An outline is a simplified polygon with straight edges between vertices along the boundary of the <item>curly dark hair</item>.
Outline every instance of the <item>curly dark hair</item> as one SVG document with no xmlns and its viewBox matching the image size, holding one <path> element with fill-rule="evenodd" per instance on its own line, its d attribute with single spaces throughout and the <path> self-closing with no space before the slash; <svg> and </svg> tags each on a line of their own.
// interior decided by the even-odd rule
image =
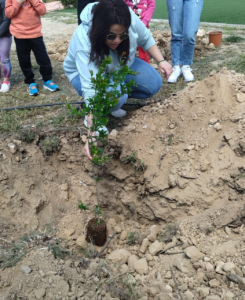
<svg viewBox="0 0 245 300">
<path fill-rule="evenodd" d="M 92 24 L 90 32 L 91 51 L 90 56 L 90 61 L 95 62 L 96 65 L 99 66 L 105 57 L 109 55 L 109 47 L 105 43 L 106 37 L 108 34 L 110 27 L 115 24 L 118 24 L 124 26 L 127 32 L 131 24 L 131 15 L 128 7 L 123 0 L 101 0 L 98 4 L 93 6 L 93 13 Z M 123 41 L 118 45 L 117 49 L 119 61 L 121 60 L 122 54 L 124 54 L 124 65 L 127 62 L 129 55 L 130 42 L 128 37 L 128 39 Z"/>
</svg>

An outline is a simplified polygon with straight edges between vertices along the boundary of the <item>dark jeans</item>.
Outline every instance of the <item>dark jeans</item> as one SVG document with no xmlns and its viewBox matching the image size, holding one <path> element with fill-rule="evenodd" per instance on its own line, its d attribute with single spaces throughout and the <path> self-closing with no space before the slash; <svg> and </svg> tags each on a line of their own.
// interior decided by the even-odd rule
<svg viewBox="0 0 245 300">
<path fill-rule="evenodd" d="M 52 69 L 51 62 L 48 55 L 42 36 L 37 38 L 27 39 L 21 39 L 15 38 L 16 48 L 18 58 L 20 67 L 25 77 L 24 82 L 27 84 L 35 83 L 34 74 L 32 70 L 31 59 L 30 55 L 32 50 L 36 59 L 37 64 L 41 67 L 39 70 L 42 77 L 45 82 L 52 79 Z"/>
<path fill-rule="evenodd" d="M 78 0 L 77 12 L 78 20 L 78 25 L 80 25 L 81 24 L 80 15 L 82 11 L 85 7 L 87 4 L 92 3 L 97 1 L 95 0 Z"/>
</svg>

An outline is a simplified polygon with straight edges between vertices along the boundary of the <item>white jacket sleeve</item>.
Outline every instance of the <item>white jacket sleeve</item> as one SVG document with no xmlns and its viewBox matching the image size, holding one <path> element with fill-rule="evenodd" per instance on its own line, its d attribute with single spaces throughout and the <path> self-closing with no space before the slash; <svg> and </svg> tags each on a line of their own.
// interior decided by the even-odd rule
<svg viewBox="0 0 245 300">
<path fill-rule="evenodd" d="M 138 46 L 142 47 L 145 50 L 149 49 L 151 47 L 156 43 L 153 37 L 151 32 L 138 17 L 130 8 L 131 16 L 132 27 L 134 27 L 138 36 L 137 41 Z"/>
<path fill-rule="evenodd" d="M 80 78 L 82 90 L 84 94 L 83 95 L 86 104 L 88 103 L 88 99 L 94 96 L 96 91 L 92 88 L 91 83 L 91 75 L 90 71 L 93 71 L 93 76 L 95 77 L 98 71 L 98 69 L 93 62 L 89 62 L 89 53 L 84 51 L 78 51 L 75 58 L 77 70 L 78 70 Z"/>
</svg>

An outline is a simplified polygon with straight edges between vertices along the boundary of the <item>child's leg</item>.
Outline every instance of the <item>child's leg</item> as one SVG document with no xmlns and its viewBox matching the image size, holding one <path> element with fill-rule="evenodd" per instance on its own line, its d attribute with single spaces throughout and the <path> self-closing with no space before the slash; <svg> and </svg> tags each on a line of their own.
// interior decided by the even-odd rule
<svg viewBox="0 0 245 300">
<path fill-rule="evenodd" d="M 146 63 L 150 64 L 149 59 L 149 55 L 142 47 L 138 47 L 139 53 L 139 58 L 146 62 Z M 149 28 L 149 27 L 148 23 L 146 27 Z"/>
<path fill-rule="evenodd" d="M 11 86 L 9 80 L 11 75 L 12 67 L 10 59 L 10 52 L 12 41 L 12 36 L 10 37 L 4 37 L 0 38 L 0 59 L 3 65 L 3 77 L 4 75 L 3 83 L 1 87 L 0 92 L 7 92 L 10 90 Z M 0 76 L 1 78 L 1 73 Z"/>
<path fill-rule="evenodd" d="M 4 37 L 0 38 L 0 59 L 3 65 L 3 69 L 4 81 L 8 81 L 10 77 L 11 73 L 12 67 L 10 59 L 10 52 L 12 41 L 12 36 L 10 37 Z M 0 72 L 0 78 L 1 76 L 1 70 Z"/>
<path fill-rule="evenodd" d="M 51 62 L 48 55 L 45 45 L 43 41 L 43 37 L 38 37 L 40 38 L 35 38 L 31 39 L 31 47 L 37 62 L 37 63 L 40 67 L 39 71 L 42 76 L 44 82 L 48 81 L 52 79 L 52 67 Z"/>
<path fill-rule="evenodd" d="M 24 82 L 27 84 L 35 83 L 34 76 L 34 74 L 32 70 L 31 59 L 30 55 L 31 51 L 31 48 L 30 39 L 23 39 L 13 38 L 15 39 L 17 55 L 18 57 L 20 67 L 25 77 Z"/>
</svg>

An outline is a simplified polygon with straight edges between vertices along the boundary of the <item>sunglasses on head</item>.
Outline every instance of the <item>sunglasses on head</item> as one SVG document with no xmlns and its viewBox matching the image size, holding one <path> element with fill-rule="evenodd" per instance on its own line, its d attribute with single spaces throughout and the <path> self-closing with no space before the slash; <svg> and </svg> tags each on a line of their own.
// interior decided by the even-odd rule
<svg viewBox="0 0 245 300">
<path fill-rule="evenodd" d="M 119 36 L 121 41 L 123 41 L 127 39 L 128 39 L 129 35 L 129 34 L 125 32 L 126 33 L 119 34 L 119 35 L 112 33 L 110 33 L 107 35 L 107 39 L 111 41 L 116 39 L 117 36 Z"/>
</svg>

